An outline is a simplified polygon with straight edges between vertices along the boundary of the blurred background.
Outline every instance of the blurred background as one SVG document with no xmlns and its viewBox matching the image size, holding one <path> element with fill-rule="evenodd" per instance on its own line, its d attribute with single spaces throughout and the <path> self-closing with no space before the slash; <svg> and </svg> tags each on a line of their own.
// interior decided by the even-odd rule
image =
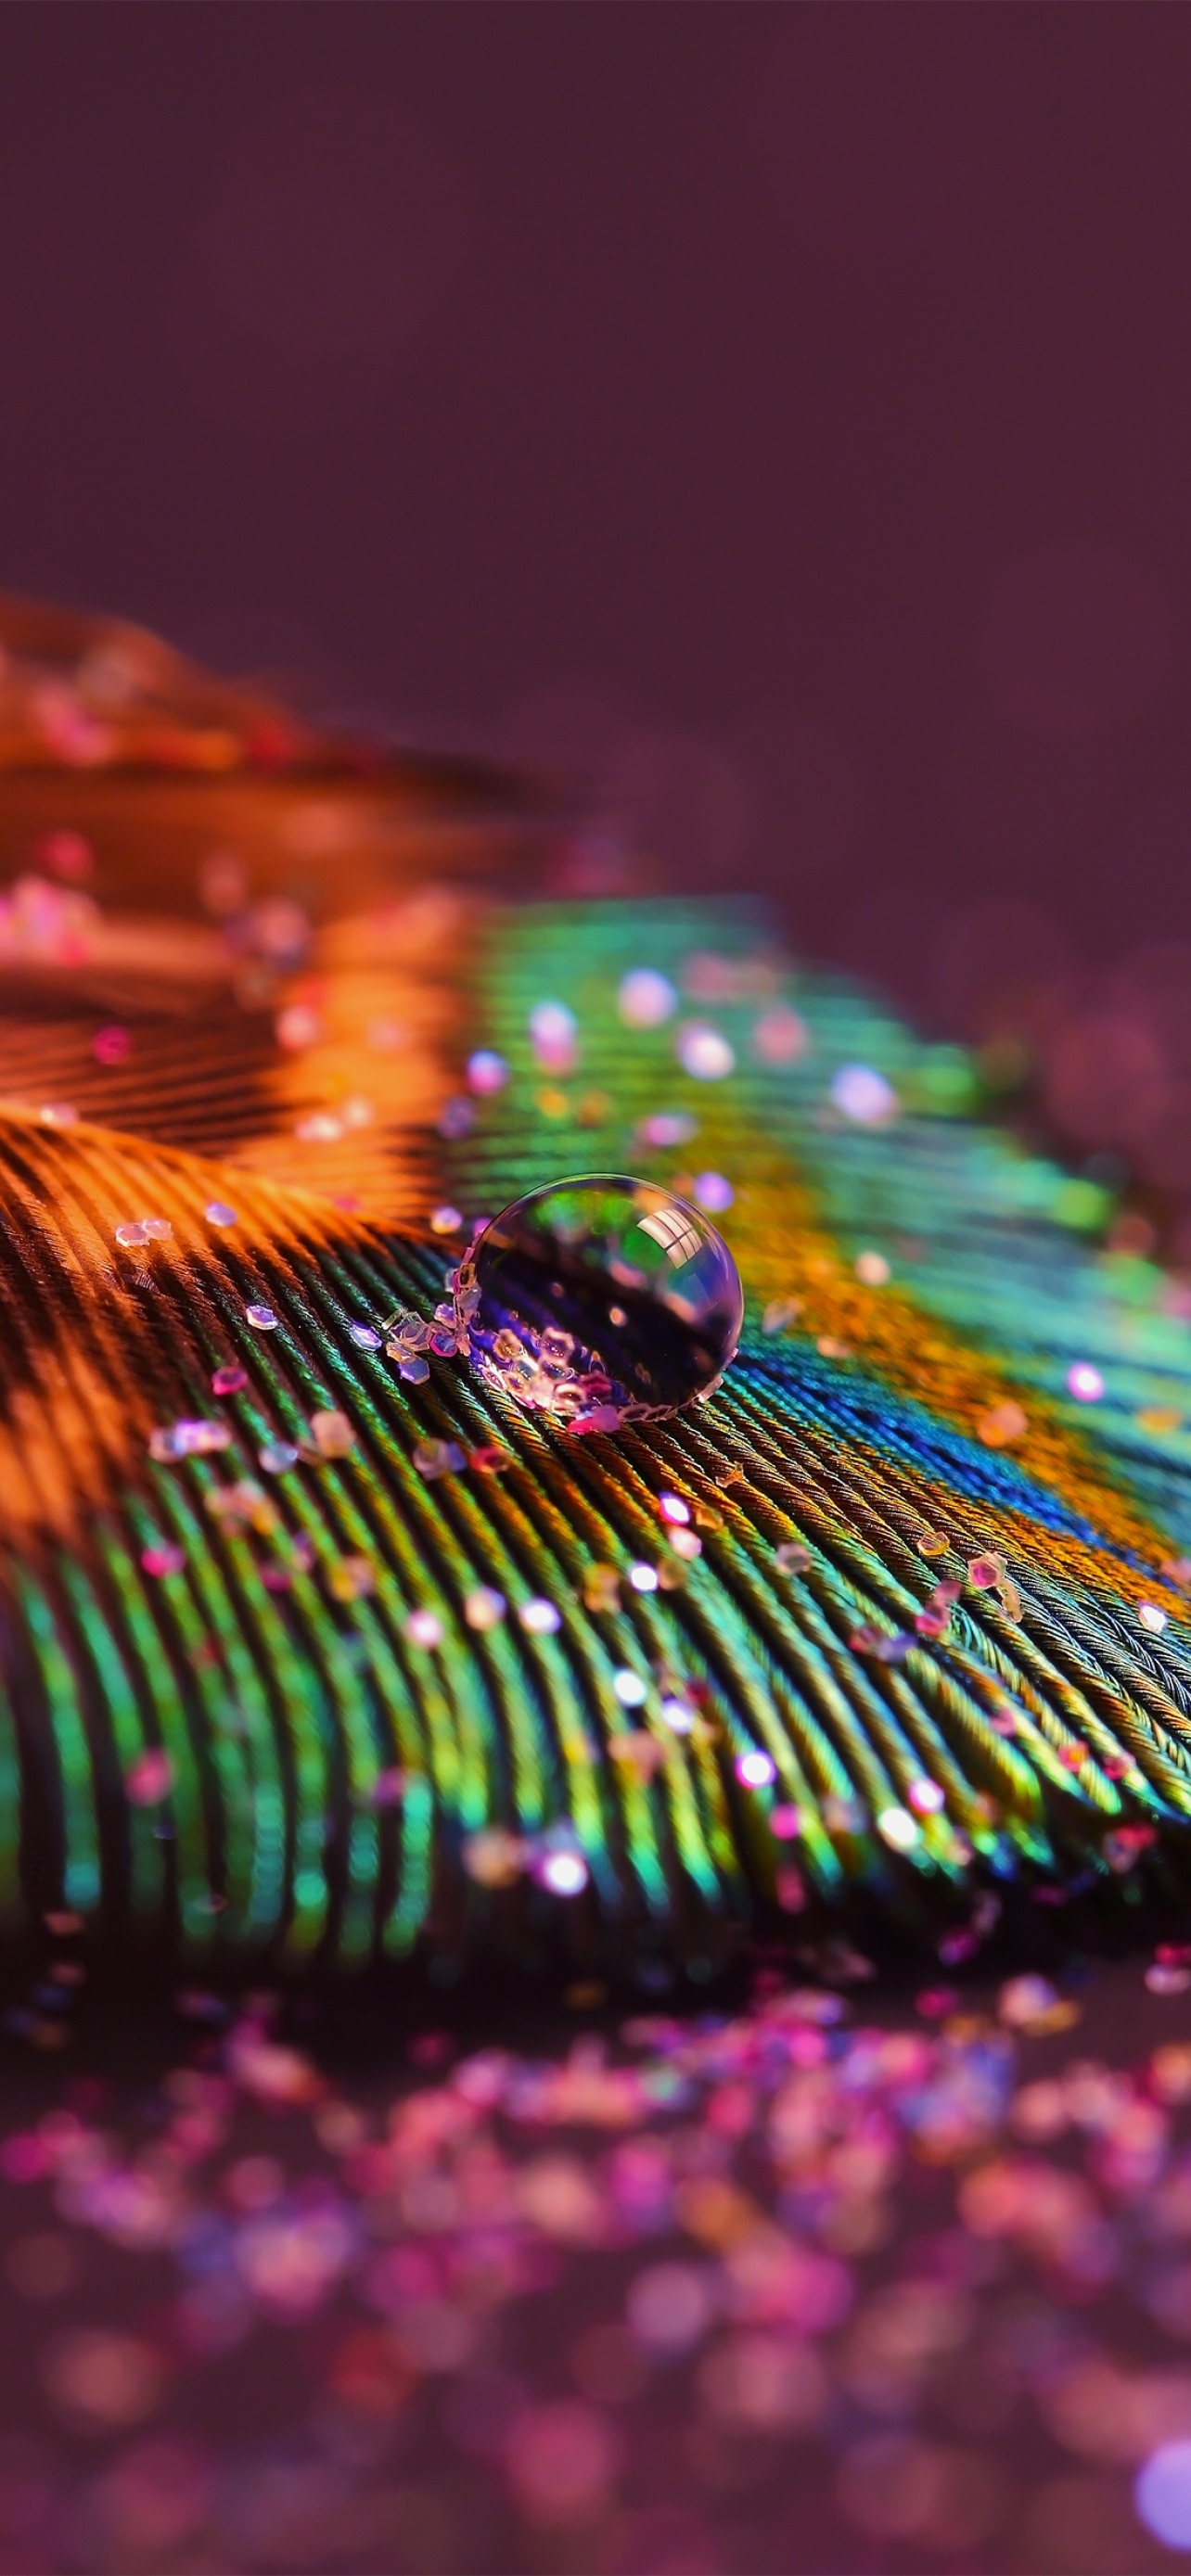
<svg viewBox="0 0 1191 2576">
<path fill-rule="evenodd" d="M 143 620 L 224 671 L 282 682 L 312 708 L 433 747 L 482 749 L 569 772 L 603 815 L 607 882 L 638 866 L 702 891 L 750 884 L 775 901 L 798 951 L 874 978 L 938 1034 L 971 1040 L 1008 1093 L 1022 1075 L 1074 1155 L 1108 1152 L 1173 1214 L 1174 1251 L 1191 1259 L 1191 752 L 1189 718 L 1191 17 L 1185 10 L 901 6 L 360 6 L 99 8 L 7 9 L 0 86 L 0 570 L 6 586 Z"/>
</svg>

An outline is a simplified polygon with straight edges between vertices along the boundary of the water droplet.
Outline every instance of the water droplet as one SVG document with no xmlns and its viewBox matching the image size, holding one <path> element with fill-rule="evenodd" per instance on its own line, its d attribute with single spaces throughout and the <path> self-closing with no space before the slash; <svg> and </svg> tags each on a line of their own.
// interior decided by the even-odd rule
<svg viewBox="0 0 1191 2576">
<path fill-rule="evenodd" d="M 655 1185 L 622 1176 L 592 1175 L 559 1181 L 514 1203 L 489 1225 L 460 1266 L 455 1291 L 455 1326 L 461 1348 L 484 1379 L 529 1409 L 544 1412 L 571 1431 L 612 1431 L 628 1420 L 671 1413 L 714 1388 L 736 1349 L 743 1317 L 742 1289 L 735 1262 L 715 1227 L 697 1210 Z"/>
</svg>

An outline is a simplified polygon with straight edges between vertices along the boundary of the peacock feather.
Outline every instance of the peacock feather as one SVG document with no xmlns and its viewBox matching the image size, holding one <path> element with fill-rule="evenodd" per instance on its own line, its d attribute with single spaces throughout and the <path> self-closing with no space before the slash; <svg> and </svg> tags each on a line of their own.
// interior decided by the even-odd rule
<svg viewBox="0 0 1191 2576">
<path fill-rule="evenodd" d="M 1191 1335 L 1162 1271 L 1108 1246 L 1105 1194 L 989 1124 L 966 1059 L 922 1042 L 864 993 L 789 965 L 760 912 L 673 899 L 523 900 L 551 826 L 544 800 L 492 775 L 369 759 L 204 682 L 143 637 L 45 626 L 10 610 L 0 832 L 17 874 L 0 909 L 0 1296 L 0 1894 L 9 1930 L 61 1911 L 202 1961 L 365 1962 L 379 1953 L 639 1960 L 661 1941 L 705 1961 L 760 1924 L 811 1944 L 858 1920 L 971 1945 L 1002 1902 L 1154 1891 L 1178 1903 L 1190 1810 Z M 449 1346 L 449 1279 L 477 1221 L 541 1184 L 586 1171 L 626 1171 L 716 1203 L 747 1292 L 741 1351 L 712 1401 L 666 1420 L 578 1440 L 498 1400 Z M 566 1006 L 576 1039 L 564 1070 L 538 1062 L 530 1019 L 543 1000 Z M 645 1028 L 624 1012 L 624 978 L 647 968 L 674 1003 Z M 55 863 L 72 839 L 96 856 L 84 890 Z M 395 1312 L 424 1325 L 416 1367 L 387 1329 Z M 498 1089 L 468 1085 L 477 1050 L 508 1068 Z M 681 1548 L 659 1498 L 686 1506 Z"/>
</svg>

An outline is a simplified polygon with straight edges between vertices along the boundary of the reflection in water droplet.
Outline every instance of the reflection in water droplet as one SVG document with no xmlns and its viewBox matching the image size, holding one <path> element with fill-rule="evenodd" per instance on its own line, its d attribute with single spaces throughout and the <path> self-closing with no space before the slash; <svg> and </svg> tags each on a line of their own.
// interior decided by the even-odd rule
<svg viewBox="0 0 1191 2576">
<path fill-rule="evenodd" d="M 589 1175 L 553 1183 L 512 1204 L 479 1235 L 456 1275 L 455 1316 L 459 1345 L 489 1385 L 574 1432 L 613 1431 L 625 1421 L 670 1413 L 713 1390 L 736 1349 L 743 1318 L 742 1290 L 735 1262 L 719 1232 L 700 1212 L 659 1187 L 623 1176 Z"/>
</svg>

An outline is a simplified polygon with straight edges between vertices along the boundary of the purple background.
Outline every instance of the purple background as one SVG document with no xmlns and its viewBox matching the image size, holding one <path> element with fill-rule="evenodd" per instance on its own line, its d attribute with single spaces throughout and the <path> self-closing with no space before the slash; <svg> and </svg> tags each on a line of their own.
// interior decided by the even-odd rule
<svg viewBox="0 0 1191 2576">
<path fill-rule="evenodd" d="M 1113 1143 L 1167 1189 L 1191 1189 L 1191 1067 L 1180 1041 L 1191 948 L 1115 973 L 1138 944 L 1191 939 L 1188 683 L 1191 18 L 1182 9 L 697 6 L 206 7 L 6 9 L 0 84 L 0 569 L 9 585 L 146 619 L 227 669 L 279 672 L 325 707 L 386 719 L 419 736 L 573 761 L 627 829 L 688 884 L 775 891 L 801 946 L 886 979 L 904 1002 L 955 1034 L 1044 1033 L 1050 1105 L 1075 1144 Z"/>
</svg>

